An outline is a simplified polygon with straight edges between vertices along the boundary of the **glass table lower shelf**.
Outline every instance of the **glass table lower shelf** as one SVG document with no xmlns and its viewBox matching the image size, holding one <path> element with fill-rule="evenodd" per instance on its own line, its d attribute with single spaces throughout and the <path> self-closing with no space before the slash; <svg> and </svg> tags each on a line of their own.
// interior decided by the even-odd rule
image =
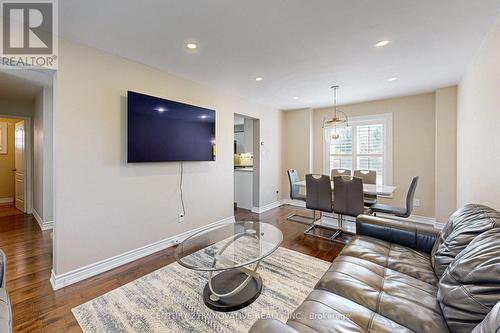
<svg viewBox="0 0 500 333">
<path fill-rule="evenodd" d="M 246 222 L 229 223 L 204 230 L 189 237 L 176 248 L 175 256 L 178 263 L 187 268 L 195 270 L 208 272 L 208 281 L 204 288 L 203 297 L 205 304 L 212 310 L 225 312 L 238 310 L 247 306 L 257 299 L 261 292 L 263 284 L 262 280 L 257 271 L 262 260 L 274 252 L 282 242 L 283 236 L 279 228 L 267 223 L 250 221 Z"/>
</svg>

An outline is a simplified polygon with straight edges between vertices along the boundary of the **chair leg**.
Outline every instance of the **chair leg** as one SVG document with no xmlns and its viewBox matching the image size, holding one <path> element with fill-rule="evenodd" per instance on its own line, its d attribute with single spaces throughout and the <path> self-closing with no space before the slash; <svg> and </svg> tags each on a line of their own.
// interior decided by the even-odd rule
<svg viewBox="0 0 500 333">
<path fill-rule="evenodd" d="M 306 216 L 298 214 L 292 214 L 286 218 L 286 219 L 294 222 L 305 223 L 308 223 L 304 221 L 304 220 L 308 221 L 315 220 L 314 217 Z M 302 219 L 302 221 L 298 219 L 295 218 L 299 218 Z"/>
<path fill-rule="evenodd" d="M 313 210 L 313 216 L 312 221 L 308 228 L 306 228 L 305 232 L 304 230 L 304 234 L 309 234 L 309 232 L 315 228 L 316 216 L 316 212 L 317 211 Z M 321 215 L 321 212 L 320 213 Z"/>
<path fill-rule="evenodd" d="M 342 229 L 343 227 L 343 215 L 339 214 L 338 215 L 338 221 L 339 227 L 337 231 L 329 238 L 333 240 L 334 240 L 341 235 L 342 235 L 343 231 Z"/>
<path fill-rule="evenodd" d="M 311 236 L 340 243 L 344 244 L 345 242 L 341 240 L 339 240 L 335 239 L 343 233 L 342 228 L 342 222 L 343 216 L 339 214 L 338 216 L 339 226 L 340 226 L 335 232 L 333 236 L 323 236 L 318 234 L 314 234 L 314 232 L 312 232 L 316 227 L 321 228 L 325 228 L 331 230 L 333 230 L 328 227 L 319 225 L 314 222 L 318 221 L 322 222 L 321 221 L 322 216 L 322 212 L 320 210 L 320 215 L 319 219 L 314 219 L 314 221 L 308 226 L 304 232 L 305 235 Z M 316 217 L 316 211 L 313 211 L 314 217 Z"/>
</svg>

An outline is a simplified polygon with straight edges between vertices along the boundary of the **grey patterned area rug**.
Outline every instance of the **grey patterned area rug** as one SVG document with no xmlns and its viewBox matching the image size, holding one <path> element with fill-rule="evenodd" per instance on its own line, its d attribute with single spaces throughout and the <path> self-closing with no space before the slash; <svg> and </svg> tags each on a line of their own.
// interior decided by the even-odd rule
<svg viewBox="0 0 500 333">
<path fill-rule="evenodd" d="M 85 333 L 98 332 L 173 332 L 177 333 L 184 332 L 247 332 L 256 320 L 263 317 L 271 317 L 285 322 L 288 317 L 313 289 L 315 284 L 328 268 L 331 263 L 280 247 L 272 254 L 263 260 L 258 271 L 263 280 L 263 289 L 259 298 L 247 307 L 238 311 L 226 313 L 212 311 L 205 306 L 202 297 L 202 292 L 207 281 L 208 273 L 189 270 L 175 263 L 169 265 L 75 308 L 71 310 Z"/>
</svg>

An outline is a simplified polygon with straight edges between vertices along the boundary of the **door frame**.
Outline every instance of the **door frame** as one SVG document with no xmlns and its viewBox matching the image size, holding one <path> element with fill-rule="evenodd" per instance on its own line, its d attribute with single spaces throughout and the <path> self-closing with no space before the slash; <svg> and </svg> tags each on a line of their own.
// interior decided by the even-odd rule
<svg viewBox="0 0 500 333">
<path fill-rule="evenodd" d="M 239 116 L 253 121 L 253 162 L 252 185 L 252 212 L 260 212 L 260 183 L 261 161 L 261 146 L 260 123 L 260 118 L 258 118 L 241 113 L 233 112 L 233 138 L 232 143 L 235 139 L 234 126 L 234 117 Z M 233 191 L 233 203 L 234 201 L 234 189 Z M 234 169 L 232 174 L 234 175 Z M 234 183 L 234 176 L 233 180 Z"/>
<path fill-rule="evenodd" d="M 21 116 L 15 116 L 7 114 L 0 114 L 0 118 L 16 119 L 25 121 L 25 181 L 24 189 L 25 191 L 25 206 L 26 214 L 33 214 L 33 190 L 32 178 L 32 159 L 33 155 L 32 146 L 32 121 L 31 117 Z M 15 195 L 14 197 L 14 203 L 15 201 Z"/>
</svg>

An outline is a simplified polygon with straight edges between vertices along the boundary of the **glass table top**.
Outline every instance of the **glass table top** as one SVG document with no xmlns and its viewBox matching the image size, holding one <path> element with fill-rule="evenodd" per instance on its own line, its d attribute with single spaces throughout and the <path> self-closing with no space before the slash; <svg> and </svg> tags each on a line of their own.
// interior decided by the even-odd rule
<svg viewBox="0 0 500 333">
<path fill-rule="evenodd" d="M 176 260 L 181 265 L 190 269 L 204 271 L 218 271 L 236 268 L 248 265 L 261 260 L 275 251 L 281 243 L 283 238 L 282 232 L 275 226 L 267 223 L 252 221 L 245 222 L 229 223 L 204 230 L 190 236 L 177 246 L 175 253 Z"/>
</svg>

